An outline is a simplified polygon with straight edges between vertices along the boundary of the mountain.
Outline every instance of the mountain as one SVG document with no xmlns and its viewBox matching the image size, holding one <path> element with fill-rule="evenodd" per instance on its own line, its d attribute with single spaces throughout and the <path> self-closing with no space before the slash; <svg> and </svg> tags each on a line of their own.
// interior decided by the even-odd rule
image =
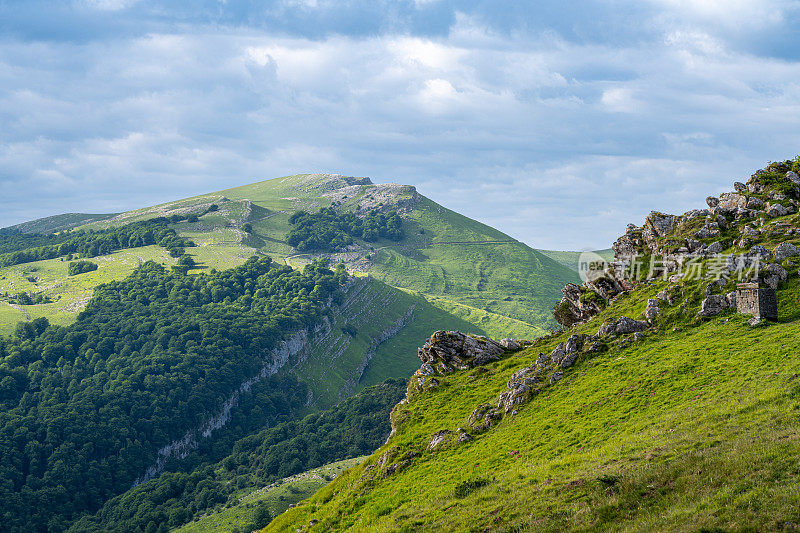
<svg viewBox="0 0 800 533">
<path fill-rule="evenodd" d="M 632 226 L 614 243 L 615 258 L 582 285 L 567 285 L 555 313 L 565 328 L 532 342 L 494 341 L 453 332 L 437 331 L 419 351 L 421 366 L 409 382 L 406 398 L 391 411 L 392 435 L 374 454 L 296 507 L 277 517 L 265 531 L 478 531 L 646 530 L 651 531 L 795 530 L 800 525 L 796 496 L 800 488 L 798 414 L 800 407 L 800 363 L 796 348 L 800 333 L 800 214 L 800 161 L 775 162 L 753 174 L 747 183 L 735 183 L 735 191 L 707 199 L 708 206 L 675 216 L 653 211 L 642 226 Z M 741 315 L 755 298 L 762 303 L 762 316 Z M 777 321 L 766 320 L 773 300 L 777 305 Z"/>
<path fill-rule="evenodd" d="M 250 449 L 283 468 L 262 475 L 284 477 L 367 452 L 382 443 L 390 427 L 365 426 L 368 414 L 334 417 L 316 432 L 327 434 L 349 426 L 352 446 L 312 447 L 290 461 L 286 454 L 259 448 L 260 439 L 272 439 L 286 451 L 293 429 L 262 435 L 264 429 L 280 428 L 339 407 L 389 377 L 408 377 L 418 365 L 415 355 L 419 340 L 440 328 L 497 336 L 537 337 L 556 322 L 548 315 L 565 282 L 578 281 L 575 272 L 497 231 L 437 205 L 408 186 L 372 184 L 368 179 L 328 175 L 290 176 L 111 216 L 92 218 L 66 217 L 48 227 L 68 231 L 40 232 L 4 231 L 0 237 L 0 427 L 0 515 L 7 531 L 125 530 L 125 524 L 138 523 L 147 531 L 180 526 L 267 480 L 250 473 L 251 460 L 239 458 L 237 450 Z M 235 478 L 212 480 L 212 472 L 236 463 Z M 160 499 L 145 506 L 128 506 L 150 492 Z M 398 401 L 380 393 L 372 411 Z"/>
<path fill-rule="evenodd" d="M 234 267 L 257 253 L 299 268 L 318 257 L 329 257 L 334 265 L 342 261 L 356 275 L 369 274 L 349 292 L 353 303 L 334 319 L 334 329 L 349 323 L 357 331 L 355 337 L 330 337 L 331 346 L 318 342 L 296 372 L 313 384 L 315 403 L 327 406 L 357 389 L 388 377 L 408 375 L 417 367 L 413 353 L 420 338 L 441 327 L 494 336 L 509 335 L 534 339 L 554 324 L 550 312 L 564 282 L 579 281 L 575 273 L 538 252 L 496 230 L 444 208 L 417 193 L 413 187 L 390 184 L 372 184 L 368 178 L 353 178 L 336 175 L 299 175 L 275 179 L 102 218 L 79 227 L 85 231 L 101 231 L 159 217 L 197 215 L 197 221 L 181 220 L 169 225 L 181 236 L 198 244 L 189 250 L 198 267 L 193 272 Z M 99 269 L 80 276 L 67 276 L 63 257 L 0 268 L 0 294 L 41 294 L 51 301 L 29 306 L 9 298 L 0 303 L 0 331 L 11 332 L 18 321 L 44 317 L 54 324 L 69 325 L 85 306 L 95 285 L 128 277 L 136 267 L 149 259 L 168 266 L 177 262 L 165 248 L 153 245 L 122 249 L 93 259 Z M 301 252 L 286 243 L 290 215 L 301 209 L 311 211 L 333 205 L 341 212 L 355 212 L 362 216 L 373 209 L 383 212 L 398 210 L 405 226 L 405 236 L 398 241 L 383 239 L 371 243 L 358 239 L 341 253 Z M 339 354 L 337 368 L 321 372 L 319 364 L 329 358 L 329 348 Z M 241 230 L 248 223 L 251 232 Z M 398 360 L 397 353 L 408 354 Z"/>
</svg>

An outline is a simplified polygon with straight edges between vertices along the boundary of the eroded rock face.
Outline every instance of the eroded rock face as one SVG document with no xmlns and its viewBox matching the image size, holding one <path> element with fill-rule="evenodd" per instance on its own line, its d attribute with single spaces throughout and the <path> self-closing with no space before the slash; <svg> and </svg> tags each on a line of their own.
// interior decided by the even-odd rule
<svg viewBox="0 0 800 533">
<path fill-rule="evenodd" d="M 774 218 L 788 215 L 794 212 L 793 209 L 787 207 L 780 204 L 776 204 L 770 205 L 768 206 L 767 213 L 770 217 Z"/>
<path fill-rule="evenodd" d="M 645 220 L 645 223 L 642 229 L 642 238 L 647 247 L 653 252 L 657 251 L 658 247 L 656 239 L 664 236 L 670 233 L 676 226 L 679 216 L 671 215 L 656 212 L 652 212 Z"/>
<path fill-rule="evenodd" d="M 507 351 L 505 347 L 496 341 L 483 337 L 474 337 L 460 332 L 446 331 L 436 331 L 418 351 L 418 356 L 423 363 L 423 368 L 427 365 L 437 373 L 446 374 L 456 370 L 466 370 L 499 359 L 499 356 Z"/>
</svg>

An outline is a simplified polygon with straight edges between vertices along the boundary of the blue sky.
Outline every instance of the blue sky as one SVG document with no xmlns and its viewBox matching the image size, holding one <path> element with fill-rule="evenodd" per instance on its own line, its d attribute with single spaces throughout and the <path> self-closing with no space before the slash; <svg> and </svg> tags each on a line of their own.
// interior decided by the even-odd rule
<svg viewBox="0 0 800 533">
<path fill-rule="evenodd" d="M 679 213 L 703 205 L 705 196 L 727 190 L 767 162 L 800 154 L 800 2 L 796 0 L 654 0 L 590 2 L 417 1 L 241 0 L 193 2 L 133 0 L 0 1 L 0 226 L 61 212 L 107 212 L 123 210 L 298 172 L 333 172 L 413 185 L 437 202 L 496 227 L 535 247 L 563 249 L 606 248 L 630 221 L 638 224 L 651 209 Z"/>
</svg>

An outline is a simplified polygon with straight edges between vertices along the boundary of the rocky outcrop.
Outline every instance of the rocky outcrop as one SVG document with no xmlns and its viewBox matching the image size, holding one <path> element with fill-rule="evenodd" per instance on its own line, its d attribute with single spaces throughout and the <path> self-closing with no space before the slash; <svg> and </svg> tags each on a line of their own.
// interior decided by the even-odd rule
<svg viewBox="0 0 800 533">
<path fill-rule="evenodd" d="M 426 364 L 439 374 L 447 374 L 457 370 L 464 370 L 496 360 L 507 351 L 500 343 L 482 336 L 472 336 L 460 332 L 446 331 L 436 331 L 418 351 L 418 357 L 423 363 L 423 368 Z"/>
<path fill-rule="evenodd" d="M 607 335 L 624 335 L 648 330 L 651 326 L 647 322 L 635 320 L 624 316 L 617 319 L 606 322 L 598 331 L 598 336 Z"/>
<path fill-rule="evenodd" d="M 474 432 L 484 431 L 509 414 L 515 414 L 520 406 L 528 402 L 545 388 L 563 379 L 564 370 L 574 365 L 581 355 L 601 351 L 604 347 L 598 337 L 579 334 L 569 336 L 565 342 L 560 344 L 547 355 L 541 353 L 531 365 L 524 367 L 514 373 L 507 382 L 507 389 L 500 394 L 494 404 L 482 404 L 475 408 L 468 418 L 468 422 Z"/>
<path fill-rule="evenodd" d="M 700 310 L 697 315 L 699 317 L 707 317 L 714 316 L 729 308 L 731 306 L 729 300 L 723 295 L 709 295 L 702 301 Z"/>
<path fill-rule="evenodd" d="M 799 248 L 793 244 L 784 242 L 778 245 L 772 252 L 773 256 L 776 261 L 782 261 L 787 258 L 793 256 L 800 255 L 800 248 Z"/>
</svg>

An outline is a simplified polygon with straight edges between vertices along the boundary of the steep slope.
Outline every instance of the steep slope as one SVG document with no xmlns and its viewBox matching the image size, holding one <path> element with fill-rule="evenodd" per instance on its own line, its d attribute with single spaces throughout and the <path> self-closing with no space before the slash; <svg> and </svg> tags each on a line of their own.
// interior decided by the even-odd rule
<svg viewBox="0 0 800 533">
<path fill-rule="evenodd" d="M 799 161 L 773 164 L 736 188 L 739 192 L 708 200 L 709 208 L 663 221 L 668 215 L 653 214 L 642 228 L 633 227 L 616 243 L 617 260 L 579 292 L 592 298 L 564 298 L 571 304 L 595 301 L 595 313 L 565 330 L 514 351 L 477 339 L 464 351 L 458 336 L 442 332 L 432 337 L 419 354 L 424 364 L 410 382 L 407 397 L 392 412 L 394 433 L 380 450 L 302 504 L 277 518 L 265 531 L 398 531 L 485 530 L 510 531 L 615 530 L 673 531 L 700 530 L 793 530 L 800 524 L 800 474 L 795 459 L 800 451 L 798 424 L 800 409 L 800 363 L 795 350 L 800 333 L 800 282 L 796 269 L 800 260 Z M 769 322 L 734 313 L 731 293 L 742 279 L 777 288 L 778 322 Z M 619 290 L 604 297 L 597 290 L 601 276 L 620 282 Z"/>
</svg>

